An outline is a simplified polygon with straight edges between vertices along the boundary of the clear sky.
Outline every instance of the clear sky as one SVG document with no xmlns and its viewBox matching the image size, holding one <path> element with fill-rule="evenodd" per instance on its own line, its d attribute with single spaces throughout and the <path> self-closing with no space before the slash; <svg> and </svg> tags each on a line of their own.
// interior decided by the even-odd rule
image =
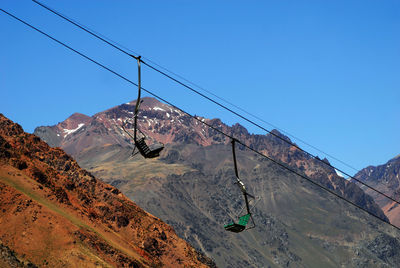
<svg viewBox="0 0 400 268">
<path fill-rule="evenodd" d="M 250 112 L 358 169 L 371 165 L 382 164 L 400 153 L 400 0 L 316 1 L 110 1 L 42 0 L 45 4 L 99 32 Z M 127 83 L 2 13 L 0 17 L 0 85 L 1 91 L 0 112 L 21 125 L 29 132 L 42 125 L 53 125 L 64 120 L 74 112 L 90 115 L 136 98 L 136 89 Z M 135 81 L 136 77 L 136 63 L 128 57 L 104 44 L 28 0 L 1 0 L 0 7 L 19 17 Z M 238 121 L 254 133 L 262 132 L 194 95 L 150 70 L 143 67 L 143 86 L 192 113 L 211 118 L 218 117 L 230 125 Z M 323 154 L 295 140 L 299 145 L 323 158 Z M 333 164 L 352 174 L 355 171 L 330 159 Z M 269 124 L 255 120 L 268 129 L 273 129 Z"/>
</svg>

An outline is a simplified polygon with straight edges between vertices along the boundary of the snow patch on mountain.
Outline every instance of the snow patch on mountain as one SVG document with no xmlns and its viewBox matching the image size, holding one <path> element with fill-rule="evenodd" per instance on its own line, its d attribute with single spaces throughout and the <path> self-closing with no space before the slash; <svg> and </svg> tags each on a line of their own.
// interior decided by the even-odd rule
<svg viewBox="0 0 400 268">
<path fill-rule="evenodd" d="M 79 124 L 77 128 L 73 129 L 69 130 L 71 129 L 63 129 L 64 133 L 65 133 L 64 138 L 70 134 L 71 134 L 77 131 L 86 124 L 82 123 L 80 124 Z"/>
<path fill-rule="evenodd" d="M 336 169 L 335 170 L 335 171 L 338 176 L 346 179 L 344 174 Z"/>
<path fill-rule="evenodd" d="M 165 110 L 159 107 L 154 107 L 153 110 L 156 110 L 165 111 Z"/>
</svg>

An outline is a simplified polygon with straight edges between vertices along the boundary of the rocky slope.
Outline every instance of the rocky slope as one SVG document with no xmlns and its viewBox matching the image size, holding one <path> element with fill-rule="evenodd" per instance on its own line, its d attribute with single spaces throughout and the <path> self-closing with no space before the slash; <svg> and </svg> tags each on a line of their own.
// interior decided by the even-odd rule
<svg viewBox="0 0 400 268">
<path fill-rule="evenodd" d="M 400 200 L 400 155 L 390 160 L 385 164 L 377 166 L 369 166 L 363 169 L 356 174 L 354 177 L 362 181 L 397 200 Z M 400 226 L 400 205 L 371 190 L 367 188 L 365 190 L 368 194 L 372 196 L 376 202 L 382 209 L 393 224 Z"/>
<path fill-rule="evenodd" d="M 144 211 L 126 197 L 117 189 L 98 180 L 88 172 L 80 168 L 74 159 L 58 148 L 51 148 L 34 135 L 25 133 L 19 125 L 15 124 L 0 114 L 0 229 L 1 253 L 0 264 L 12 267 L 62 267 L 202 267 L 214 266 L 211 260 L 198 253 L 186 242 L 178 237 L 173 229 L 159 219 Z M 20 261 L 19 255 L 30 262 Z"/>
<path fill-rule="evenodd" d="M 222 226 L 242 208 L 241 194 L 234 183 L 233 164 L 229 140 L 179 111 L 153 99 L 145 98 L 140 115 L 140 129 L 152 139 L 166 143 L 166 148 L 158 159 L 144 160 L 140 156 L 130 157 L 131 142 L 119 126 L 123 121 L 131 119 L 134 109 L 134 102 L 121 105 L 97 114 L 90 118 L 78 114 L 55 126 L 37 128 L 35 132 L 54 146 L 61 146 L 74 156 L 80 164 L 105 181 L 114 185 L 129 197 L 155 215 L 170 223 L 182 237 L 212 258 L 222 267 L 383 267 L 395 265 L 399 253 L 385 255 L 386 250 L 395 252 L 399 250 L 395 231 L 379 221 L 333 197 L 269 161 L 239 147 L 238 152 L 240 174 L 248 188 L 261 199 L 255 210 L 256 228 L 239 234 L 226 233 Z M 276 131 L 267 135 L 253 135 L 240 125 L 228 126 L 217 119 L 200 119 L 244 141 L 250 146 L 290 166 L 374 213 L 383 219 L 388 220 L 376 203 L 357 186 L 336 175 L 335 170 L 310 157 L 274 136 L 289 139 Z M 388 249 L 382 247 L 383 240 L 391 243 Z"/>
<path fill-rule="evenodd" d="M 17 254 L 8 247 L 6 246 L 0 241 L 0 267 L 9 267 L 24 268 L 28 268 L 28 267 L 32 268 L 36 268 L 38 267 L 29 261 L 22 260 L 22 258 L 18 256 L 17 255 Z"/>
</svg>

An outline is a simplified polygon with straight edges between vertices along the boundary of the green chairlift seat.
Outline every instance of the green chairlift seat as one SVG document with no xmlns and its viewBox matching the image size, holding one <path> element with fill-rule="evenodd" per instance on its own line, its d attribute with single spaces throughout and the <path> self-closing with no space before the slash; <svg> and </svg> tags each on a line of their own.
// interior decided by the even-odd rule
<svg viewBox="0 0 400 268">
<path fill-rule="evenodd" d="M 224 226 L 225 230 L 233 232 L 238 233 L 246 229 L 246 226 L 250 218 L 250 214 L 247 214 L 240 217 L 239 216 L 239 221 L 238 223 L 232 222 Z"/>
</svg>

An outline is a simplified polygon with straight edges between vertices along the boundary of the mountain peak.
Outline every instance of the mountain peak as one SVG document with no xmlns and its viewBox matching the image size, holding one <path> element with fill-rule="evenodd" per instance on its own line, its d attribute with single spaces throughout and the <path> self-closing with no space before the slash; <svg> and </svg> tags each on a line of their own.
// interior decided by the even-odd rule
<svg viewBox="0 0 400 268">
<path fill-rule="evenodd" d="M 247 129 L 243 126 L 238 123 L 237 123 L 232 126 L 232 132 L 238 135 L 249 135 L 249 133 Z"/>
<path fill-rule="evenodd" d="M 276 129 L 274 129 L 270 131 L 271 132 L 266 135 L 270 135 L 276 137 L 274 138 L 278 137 L 283 140 L 287 141 L 287 142 L 291 143 L 291 142 L 290 138 L 285 135 L 278 130 Z"/>
<path fill-rule="evenodd" d="M 14 123 L 2 114 L 0 112 L 0 132 L 5 134 L 6 135 L 15 136 L 13 135 L 18 135 L 24 132 L 23 128 L 18 124 Z"/>
<path fill-rule="evenodd" d="M 91 117 L 81 113 L 76 113 L 78 112 L 74 113 L 70 116 L 69 115 L 68 119 L 78 121 L 88 121 L 92 118 Z"/>
</svg>

